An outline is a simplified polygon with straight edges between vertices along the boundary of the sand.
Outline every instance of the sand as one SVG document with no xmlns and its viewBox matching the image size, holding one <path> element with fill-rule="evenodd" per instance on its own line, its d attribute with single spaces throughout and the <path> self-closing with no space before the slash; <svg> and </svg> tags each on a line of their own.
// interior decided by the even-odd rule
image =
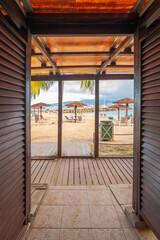
<svg viewBox="0 0 160 240">
<path fill-rule="evenodd" d="M 83 121 L 78 123 L 68 121 L 65 117 L 66 115 L 70 118 L 70 114 L 63 114 L 63 122 L 62 129 L 63 135 L 62 133 L 63 142 L 73 142 L 77 143 L 82 142 L 88 143 L 91 149 L 92 154 L 94 149 L 93 137 L 94 131 L 94 116 L 83 116 Z M 133 145 L 128 145 L 133 143 L 133 135 L 121 135 L 124 134 L 133 134 L 133 125 L 125 126 L 118 126 L 114 125 L 114 140 L 108 141 L 101 141 L 99 146 L 100 150 L 100 155 L 104 156 L 105 155 L 113 155 L 122 154 L 120 155 L 128 154 L 132 154 L 133 149 Z M 58 135 L 58 113 L 43 113 L 44 120 L 40 123 L 35 123 L 34 116 L 32 117 L 31 122 L 31 136 L 32 142 L 53 142 L 57 143 Z M 101 117 L 99 121 L 107 119 Z M 122 145 L 115 145 L 117 144 L 124 144 Z"/>
</svg>

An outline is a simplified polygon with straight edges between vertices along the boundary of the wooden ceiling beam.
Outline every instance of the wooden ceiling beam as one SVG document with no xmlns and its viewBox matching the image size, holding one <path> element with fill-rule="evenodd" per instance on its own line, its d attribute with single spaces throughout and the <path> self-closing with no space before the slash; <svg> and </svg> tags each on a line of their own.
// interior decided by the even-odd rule
<svg viewBox="0 0 160 240">
<path fill-rule="evenodd" d="M 155 0 L 149 0 L 145 5 L 140 11 L 139 14 L 139 16 L 140 18 L 151 5 Z"/>
<path fill-rule="evenodd" d="M 156 20 L 160 17 L 160 0 L 155 0 L 150 6 L 144 13 L 140 19 L 140 27 L 144 27 L 147 28 Z"/>
<path fill-rule="evenodd" d="M 129 24 L 137 22 L 138 13 L 100 13 L 102 14 L 96 13 L 38 13 L 34 14 L 30 13 L 32 14 L 28 14 L 28 19 L 30 23 L 37 24 L 112 24 L 110 23 L 119 24 L 126 23 L 126 20 Z"/>
<path fill-rule="evenodd" d="M 30 0 L 22 0 L 23 5 L 27 13 L 32 13 L 33 11 L 33 10 Z"/>
<path fill-rule="evenodd" d="M 22 28 L 26 28 L 27 24 L 26 26 L 26 19 L 23 12 L 22 12 L 20 8 L 16 2 L 15 0 L 0 0 L 0 4 L 2 7 L 7 13 L 10 18 L 18 28 L 18 29 Z"/>
<path fill-rule="evenodd" d="M 111 46 L 111 49 L 116 47 L 116 46 L 120 40 L 122 38 L 120 37 L 116 37 Z"/>
<path fill-rule="evenodd" d="M 84 37 L 90 36 L 88 37 L 95 36 L 125 36 L 133 36 L 134 32 L 135 32 L 136 24 L 129 24 L 127 20 L 122 24 L 86 24 L 68 24 L 38 23 L 30 22 L 30 29 L 33 36 L 36 36 L 41 37 L 39 36 L 48 37 L 57 37 L 55 36 L 65 37 L 70 36 L 68 37 L 77 36 L 86 36 Z M 112 21 L 113 22 L 111 18 L 110 21 Z"/>
<path fill-rule="evenodd" d="M 69 66 L 67 65 L 65 66 L 56 66 L 60 69 L 70 69 L 74 68 L 72 69 L 77 68 L 98 68 L 102 65 L 72 65 L 74 66 L 70 65 Z M 108 66 L 106 67 L 108 68 L 134 68 L 134 65 L 110 65 Z M 32 70 L 41 70 L 48 69 L 52 69 L 52 66 L 45 66 L 43 67 L 31 67 Z"/>
<path fill-rule="evenodd" d="M 144 4 L 146 1 L 147 0 L 138 0 L 135 6 L 132 10 L 132 11 L 130 12 L 135 13 L 139 12 L 141 8 Z"/>
<path fill-rule="evenodd" d="M 124 41 L 112 52 L 114 53 L 111 53 L 111 54 L 108 59 L 107 59 L 102 63 L 101 67 L 97 70 L 96 75 L 103 71 L 106 67 L 107 66 L 115 59 L 122 50 L 123 49 L 127 46 L 127 45 L 132 39 L 132 37 L 126 37 Z"/>
<path fill-rule="evenodd" d="M 55 61 L 53 60 L 48 52 L 45 48 L 42 43 L 37 37 L 33 37 L 33 39 L 32 39 L 34 43 L 39 49 L 42 53 L 43 55 L 51 65 L 56 72 L 57 74 L 61 75 L 60 71 L 59 70 L 56 65 Z"/>
<path fill-rule="evenodd" d="M 107 52 L 104 51 L 100 52 L 50 52 L 50 56 L 54 56 L 56 57 L 61 56 L 65 56 L 63 57 L 68 56 L 110 56 L 110 52 Z M 129 56 L 134 55 L 134 52 L 120 52 L 119 55 L 122 56 Z M 41 53 L 32 53 L 32 57 L 36 57 L 38 56 L 40 57 L 44 55 Z"/>
<path fill-rule="evenodd" d="M 60 75 L 35 75 L 31 76 L 31 81 L 60 81 L 58 80 L 65 81 L 74 81 L 91 80 L 95 80 L 96 77 L 98 77 L 99 80 L 134 80 L 134 74 L 130 73 L 131 74 L 120 74 L 122 73 L 115 74 L 111 74 L 107 73 L 109 74 L 101 74 L 97 76 L 97 75 L 93 74 L 69 74 L 58 76 Z"/>
</svg>

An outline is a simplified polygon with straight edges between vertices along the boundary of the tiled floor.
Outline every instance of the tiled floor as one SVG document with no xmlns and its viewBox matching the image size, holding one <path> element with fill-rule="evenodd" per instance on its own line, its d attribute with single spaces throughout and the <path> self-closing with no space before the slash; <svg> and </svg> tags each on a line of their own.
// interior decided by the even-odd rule
<svg viewBox="0 0 160 240">
<path fill-rule="evenodd" d="M 121 207 L 117 202 L 111 190 L 105 186 L 95 186 L 90 186 L 53 186 L 48 188 L 35 218 L 30 235 L 29 234 L 28 240 L 138 240 L 139 238 L 128 221 Z M 125 194 L 124 199 L 127 198 Z"/>
</svg>

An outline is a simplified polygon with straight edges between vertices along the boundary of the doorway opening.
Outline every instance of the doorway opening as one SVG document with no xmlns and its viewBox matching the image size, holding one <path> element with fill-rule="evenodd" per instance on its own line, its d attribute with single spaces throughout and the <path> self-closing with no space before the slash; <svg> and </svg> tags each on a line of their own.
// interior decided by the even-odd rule
<svg viewBox="0 0 160 240">
<path fill-rule="evenodd" d="M 90 157 L 94 155 L 94 149 L 93 136 L 95 121 L 95 99 L 94 82 L 93 80 L 90 89 L 85 89 L 86 81 L 64 81 L 63 96 L 63 108 L 62 113 L 63 111 L 62 130 L 62 156 L 83 156 Z"/>
<path fill-rule="evenodd" d="M 125 156 L 129 157 L 133 157 L 133 146 L 134 124 L 134 80 L 116 80 L 114 81 L 99 81 L 99 157 L 110 156 L 121 157 Z"/>
<path fill-rule="evenodd" d="M 34 159 L 44 158 L 48 158 L 57 156 L 57 152 L 58 126 L 58 82 L 56 81 L 46 82 L 48 81 L 40 81 L 38 82 L 32 82 L 31 85 L 31 98 L 32 96 L 31 103 L 31 157 Z"/>
</svg>

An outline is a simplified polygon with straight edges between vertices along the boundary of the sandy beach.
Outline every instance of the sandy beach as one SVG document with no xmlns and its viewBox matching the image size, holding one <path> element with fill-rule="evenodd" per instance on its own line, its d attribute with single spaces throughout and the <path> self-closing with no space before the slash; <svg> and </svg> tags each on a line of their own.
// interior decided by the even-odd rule
<svg viewBox="0 0 160 240">
<path fill-rule="evenodd" d="M 70 114 L 65 114 L 63 116 L 63 126 L 62 124 L 63 131 L 62 138 L 64 143 L 79 143 L 81 142 L 88 143 L 90 147 L 93 155 L 94 149 L 93 137 L 94 131 L 94 117 L 92 116 L 83 115 L 83 120 L 77 123 L 67 120 L 65 116 L 70 117 Z M 114 124 L 114 140 L 108 141 L 100 141 L 99 147 L 100 151 L 100 156 L 111 155 L 119 155 L 132 154 L 133 150 L 133 143 L 133 135 L 124 135 L 127 134 L 133 134 L 133 125 L 123 126 L 119 126 Z M 39 123 L 35 123 L 34 115 L 31 120 L 31 138 L 32 142 L 52 142 L 57 143 L 58 133 L 58 113 L 43 113 L 43 120 Z M 100 117 L 100 121 L 107 120 L 105 117 Z M 118 145 L 122 143 L 124 145 Z"/>
</svg>

